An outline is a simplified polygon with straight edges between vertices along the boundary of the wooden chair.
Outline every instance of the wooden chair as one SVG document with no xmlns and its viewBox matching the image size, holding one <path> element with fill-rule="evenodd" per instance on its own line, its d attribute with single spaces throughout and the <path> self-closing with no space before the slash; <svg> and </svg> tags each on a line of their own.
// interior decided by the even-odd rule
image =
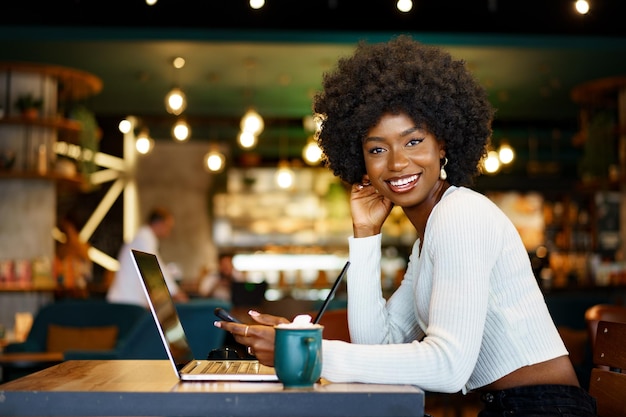
<svg viewBox="0 0 626 417">
<path fill-rule="evenodd" d="M 588 308 L 585 312 L 585 318 L 589 340 L 592 350 L 595 345 L 595 340 L 597 332 L 598 324 L 601 321 L 605 321 L 626 323 L 626 306 L 610 304 L 598 304 Z"/>
<path fill-rule="evenodd" d="M 347 317 L 347 308 L 339 308 L 335 309 L 327 310 L 322 317 L 319 323 L 324 326 L 323 337 L 330 340 L 340 340 L 350 342 L 350 338 Z M 314 318 L 317 313 L 316 311 L 311 311 L 306 314 L 312 315 L 310 316 Z"/>
<path fill-rule="evenodd" d="M 590 381 L 589 392 L 597 401 L 598 417 L 621 417 L 626 416 L 626 372 L 626 336 L 626 323 L 603 321 L 599 321 L 597 328 L 597 332 L 595 340 L 593 360 L 597 367 L 592 370 Z"/>
</svg>

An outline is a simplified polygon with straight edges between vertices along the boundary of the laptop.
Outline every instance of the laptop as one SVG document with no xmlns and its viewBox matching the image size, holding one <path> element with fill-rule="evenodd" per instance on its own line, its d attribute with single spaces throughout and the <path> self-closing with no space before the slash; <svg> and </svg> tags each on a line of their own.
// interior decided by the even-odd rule
<svg viewBox="0 0 626 417">
<path fill-rule="evenodd" d="M 131 250 L 132 255 L 148 301 L 150 309 L 169 359 L 180 380 L 185 381 L 278 381 L 274 368 L 263 365 L 256 359 L 195 359 L 176 310 L 175 305 L 167 286 L 156 256 L 152 254 L 135 250 Z"/>
</svg>

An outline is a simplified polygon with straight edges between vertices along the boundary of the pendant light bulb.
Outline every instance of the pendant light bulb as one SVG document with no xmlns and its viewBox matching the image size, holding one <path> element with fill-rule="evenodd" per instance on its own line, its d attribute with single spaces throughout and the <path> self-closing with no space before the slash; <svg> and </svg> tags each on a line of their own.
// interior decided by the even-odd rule
<svg viewBox="0 0 626 417">
<path fill-rule="evenodd" d="M 276 182 L 278 186 L 282 189 L 287 189 L 291 188 L 294 182 L 294 173 L 290 168 L 288 162 L 283 160 L 279 162 L 278 169 L 276 172 Z"/>
<path fill-rule="evenodd" d="M 241 120 L 240 127 L 242 132 L 248 132 L 256 136 L 260 135 L 264 128 L 264 122 L 262 117 L 255 110 L 251 108 L 244 115 Z"/>
<path fill-rule="evenodd" d="M 310 137 L 307 142 L 307 143 L 303 149 L 302 154 L 304 161 L 309 165 L 316 165 L 321 161 L 322 157 L 322 150 L 312 137 Z"/>
<path fill-rule="evenodd" d="M 209 172 L 214 173 L 218 173 L 224 170 L 226 160 L 225 155 L 217 150 L 213 149 L 207 153 L 204 157 L 204 169 Z"/>
<path fill-rule="evenodd" d="M 241 131 L 238 138 L 238 142 L 241 148 L 246 149 L 251 149 L 255 147 L 257 143 L 257 136 L 249 132 L 245 131 Z"/>
<path fill-rule="evenodd" d="M 191 129 L 187 122 L 182 119 L 178 119 L 174 125 L 172 129 L 172 135 L 176 140 L 180 142 L 184 142 L 188 140 L 191 134 Z"/>
<path fill-rule="evenodd" d="M 499 148 L 498 153 L 498 157 L 501 163 L 505 165 L 509 164 L 513 161 L 515 157 L 515 153 L 513 149 L 508 143 L 509 142 L 502 142 Z"/>
<path fill-rule="evenodd" d="M 149 153 L 152 149 L 154 145 L 154 140 L 149 137 L 147 130 L 142 130 L 137 137 L 135 142 L 136 150 L 141 154 L 145 154 Z"/>
<path fill-rule="evenodd" d="M 186 106 L 186 97 L 183 91 L 179 88 L 175 87 L 166 95 L 165 100 L 165 105 L 166 109 L 170 114 L 179 115 L 185 110 Z"/>
</svg>

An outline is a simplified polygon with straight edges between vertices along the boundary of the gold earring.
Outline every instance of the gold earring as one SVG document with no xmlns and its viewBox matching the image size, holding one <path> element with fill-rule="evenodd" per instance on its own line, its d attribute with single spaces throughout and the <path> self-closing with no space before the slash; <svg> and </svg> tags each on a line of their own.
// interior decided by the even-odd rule
<svg viewBox="0 0 626 417">
<path fill-rule="evenodd" d="M 440 169 L 440 173 L 439 178 L 442 180 L 446 180 L 447 178 L 447 174 L 444 168 L 447 165 L 448 161 L 447 157 L 444 157 L 444 161 L 443 164 Z"/>
</svg>

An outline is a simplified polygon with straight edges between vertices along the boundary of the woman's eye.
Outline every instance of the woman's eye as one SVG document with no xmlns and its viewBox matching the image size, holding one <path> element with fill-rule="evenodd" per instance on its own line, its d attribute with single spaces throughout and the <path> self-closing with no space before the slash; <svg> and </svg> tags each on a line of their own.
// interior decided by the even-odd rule
<svg viewBox="0 0 626 417">
<path fill-rule="evenodd" d="M 414 146 L 422 142 L 425 139 L 412 139 L 408 141 L 407 146 Z"/>
<path fill-rule="evenodd" d="M 384 150 L 385 149 L 378 147 L 374 147 L 376 148 L 371 148 L 369 151 L 370 154 L 378 154 L 383 152 Z"/>
</svg>

